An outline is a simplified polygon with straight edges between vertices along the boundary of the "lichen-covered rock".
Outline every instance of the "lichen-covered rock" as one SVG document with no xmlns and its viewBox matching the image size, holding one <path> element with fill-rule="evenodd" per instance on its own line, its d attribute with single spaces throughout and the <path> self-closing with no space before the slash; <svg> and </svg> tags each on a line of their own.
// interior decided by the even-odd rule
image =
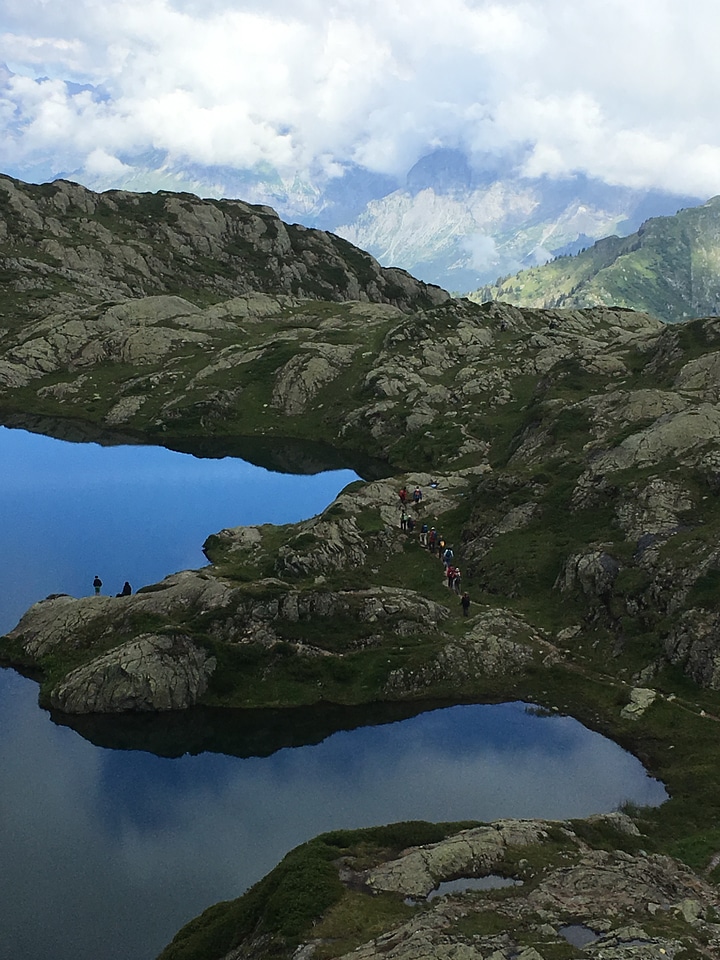
<svg viewBox="0 0 720 960">
<path fill-rule="evenodd" d="M 638 489 L 636 485 L 630 486 L 625 497 L 618 507 L 617 514 L 619 525 L 629 536 L 638 541 L 645 536 L 669 535 L 677 531 L 680 525 L 680 514 L 691 509 L 694 503 L 689 492 L 676 483 L 658 477 L 652 479 L 642 488 Z"/>
<path fill-rule="evenodd" d="M 613 556 L 604 551 L 598 550 L 585 554 L 571 556 L 566 562 L 564 570 L 556 583 L 556 587 L 563 592 L 567 592 L 579 587 L 586 596 L 596 600 L 605 598 L 611 593 L 613 585 L 620 569 L 620 564 Z"/>
<path fill-rule="evenodd" d="M 277 376 L 271 404 L 289 416 L 297 416 L 304 411 L 308 403 L 322 387 L 337 377 L 344 367 L 350 364 L 358 347 L 347 345 L 315 344 L 313 350 L 296 355 L 284 366 Z"/>
<path fill-rule="evenodd" d="M 629 703 L 621 709 L 621 718 L 635 720 L 639 719 L 654 702 L 657 698 L 657 691 L 651 689 L 638 687 L 631 690 Z"/>
<path fill-rule="evenodd" d="M 665 641 L 665 653 L 671 663 L 681 665 L 686 673 L 698 684 L 716 690 L 720 690 L 720 616 L 716 611 L 691 609 L 683 612 L 676 625 L 670 632 Z"/>
<path fill-rule="evenodd" d="M 72 714 L 183 710 L 195 704 L 205 691 L 216 662 L 184 636 L 144 634 L 111 650 L 68 674 L 50 693 L 50 703 L 55 709 Z"/>
<path fill-rule="evenodd" d="M 502 858 L 508 846 L 526 845 L 539 842 L 546 834 L 547 825 L 540 821 L 501 820 L 488 825 L 463 831 L 441 842 L 405 851 L 401 857 L 370 870 L 363 877 L 365 884 L 373 891 L 394 891 L 407 897 L 425 898 L 440 882 L 462 876 L 471 877 L 491 873 L 494 867 Z"/>
<path fill-rule="evenodd" d="M 484 677 L 514 676 L 539 657 L 553 662 L 560 658 L 558 651 L 547 642 L 542 632 L 530 626 L 524 618 L 504 610 L 491 608 L 482 610 L 472 621 L 469 629 L 462 639 L 445 643 L 434 657 L 420 666 L 412 668 L 400 668 L 391 672 L 385 685 L 385 695 L 407 697 L 435 688 L 458 687 Z"/>
</svg>

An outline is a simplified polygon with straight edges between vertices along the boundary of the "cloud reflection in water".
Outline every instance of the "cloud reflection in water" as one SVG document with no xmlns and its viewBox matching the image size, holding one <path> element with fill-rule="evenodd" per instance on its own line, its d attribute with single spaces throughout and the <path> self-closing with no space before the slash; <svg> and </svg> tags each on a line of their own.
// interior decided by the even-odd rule
<svg viewBox="0 0 720 960">
<path fill-rule="evenodd" d="M 242 759 L 212 753 L 166 760 L 144 752 L 99 750 L 66 728 L 55 727 L 35 705 L 36 685 L 3 670 L 0 721 L 5 732 L 0 750 L 3 774 L 0 791 L 3 818 L 0 885 L 5 923 L 0 958 L 72 960 L 141 960 L 154 956 L 184 922 L 212 903 L 235 896 L 274 866 L 291 847 L 325 830 L 413 819 L 442 820 L 580 816 L 611 809 L 627 798 L 639 803 L 659 803 L 666 797 L 661 785 L 647 777 L 639 761 L 568 717 L 539 718 L 526 713 L 524 705 L 463 706 L 430 712 L 402 722 L 337 733 L 315 746 L 281 750 L 269 757 Z"/>
</svg>

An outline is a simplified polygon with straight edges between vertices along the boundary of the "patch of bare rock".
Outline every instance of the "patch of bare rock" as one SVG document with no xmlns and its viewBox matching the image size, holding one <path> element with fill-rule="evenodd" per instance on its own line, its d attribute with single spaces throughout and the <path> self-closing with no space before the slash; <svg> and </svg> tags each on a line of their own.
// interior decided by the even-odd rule
<svg viewBox="0 0 720 960">
<path fill-rule="evenodd" d="M 341 875 L 348 885 L 361 886 L 369 893 L 390 892 L 407 898 L 417 906 L 414 917 L 343 955 L 343 960 L 513 960 L 552 960 L 559 956 L 585 956 L 599 960 L 657 960 L 687 956 L 715 957 L 720 949 L 719 896 L 716 888 L 671 857 L 644 853 L 636 826 L 621 813 L 589 817 L 581 829 L 570 822 L 502 820 L 458 833 L 440 842 L 406 850 L 398 858 L 356 876 L 350 870 Z M 505 889 L 456 891 L 428 901 L 427 896 L 445 881 L 498 875 L 516 882 Z M 615 833 L 620 850 L 595 849 L 583 840 L 583 830 Z M 309 960 L 324 943 L 316 940 L 302 945 L 293 956 Z M 582 952 L 569 952 L 569 935 L 574 931 L 583 934 Z"/>
</svg>

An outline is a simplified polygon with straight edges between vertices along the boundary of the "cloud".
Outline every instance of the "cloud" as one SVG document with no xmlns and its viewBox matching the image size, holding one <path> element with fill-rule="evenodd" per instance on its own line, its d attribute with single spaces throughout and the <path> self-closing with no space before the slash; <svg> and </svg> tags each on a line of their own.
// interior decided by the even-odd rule
<svg viewBox="0 0 720 960">
<path fill-rule="evenodd" d="M 470 258 L 470 266 L 476 270 L 482 270 L 486 268 L 497 261 L 498 254 L 496 242 L 491 236 L 480 233 L 475 233 L 463 238 L 462 247 L 468 254 Z"/>
<path fill-rule="evenodd" d="M 708 0 L 697 0 L 690 17 L 680 0 L 584 0 L 419 0 L 410 6 L 403 0 L 266 0 L 141 0 L 79 0 L 71 6 L 32 0 L 6 0 L 0 52 L 16 75 L 0 91 L 0 121 L 4 131 L 0 162 L 16 169 L 53 156 L 57 166 L 93 168 L 99 150 L 126 163 L 146 151 L 159 151 L 181 161 L 245 168 L 263 160 L 287 174 L 356 163 L 376 172 L 400 175 L 434 146 L 461 147 L 478 156 L 526 153 L 524 174 L 562 176 L 580 171 L 615 183 L 692 193 L 702 198 L 720 190 L 720 129 L 715 122 L 720 70 L 712 40 L 720 31 L 720 7 Z M 64 82 L 101 87 L 102 96 Z"/>
</svg>

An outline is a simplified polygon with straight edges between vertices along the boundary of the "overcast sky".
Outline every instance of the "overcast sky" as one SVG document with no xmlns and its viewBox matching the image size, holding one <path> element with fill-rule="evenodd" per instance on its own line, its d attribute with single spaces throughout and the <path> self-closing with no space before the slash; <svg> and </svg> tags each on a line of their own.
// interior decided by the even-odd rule
<svg viewBox="0 0 720 960">
<path fill-rule="evenodd" d="M 720 192 L 720 4 L 715 0 L 547 0 L 157 0 L 0 0 L 0 57 L 13 75 L 0 84 L 0 170 L 29 171 L 41 160 L 55 168 L 113 175 L 132 156 L 153 148 L 179 160 L 244 167 L 266 160 L 287 175 L 317 168 L 339 173 L 349 161 L 379 172 L 401 174 L 434 146 L 462 147 L 474 155 L 510 152 L 528 175 L 561 175 L 581 171 L 616 184 L 660 188 L 705 198 Z M 77 89 L 89 83 L 100 91 Z"/>
</svg>

